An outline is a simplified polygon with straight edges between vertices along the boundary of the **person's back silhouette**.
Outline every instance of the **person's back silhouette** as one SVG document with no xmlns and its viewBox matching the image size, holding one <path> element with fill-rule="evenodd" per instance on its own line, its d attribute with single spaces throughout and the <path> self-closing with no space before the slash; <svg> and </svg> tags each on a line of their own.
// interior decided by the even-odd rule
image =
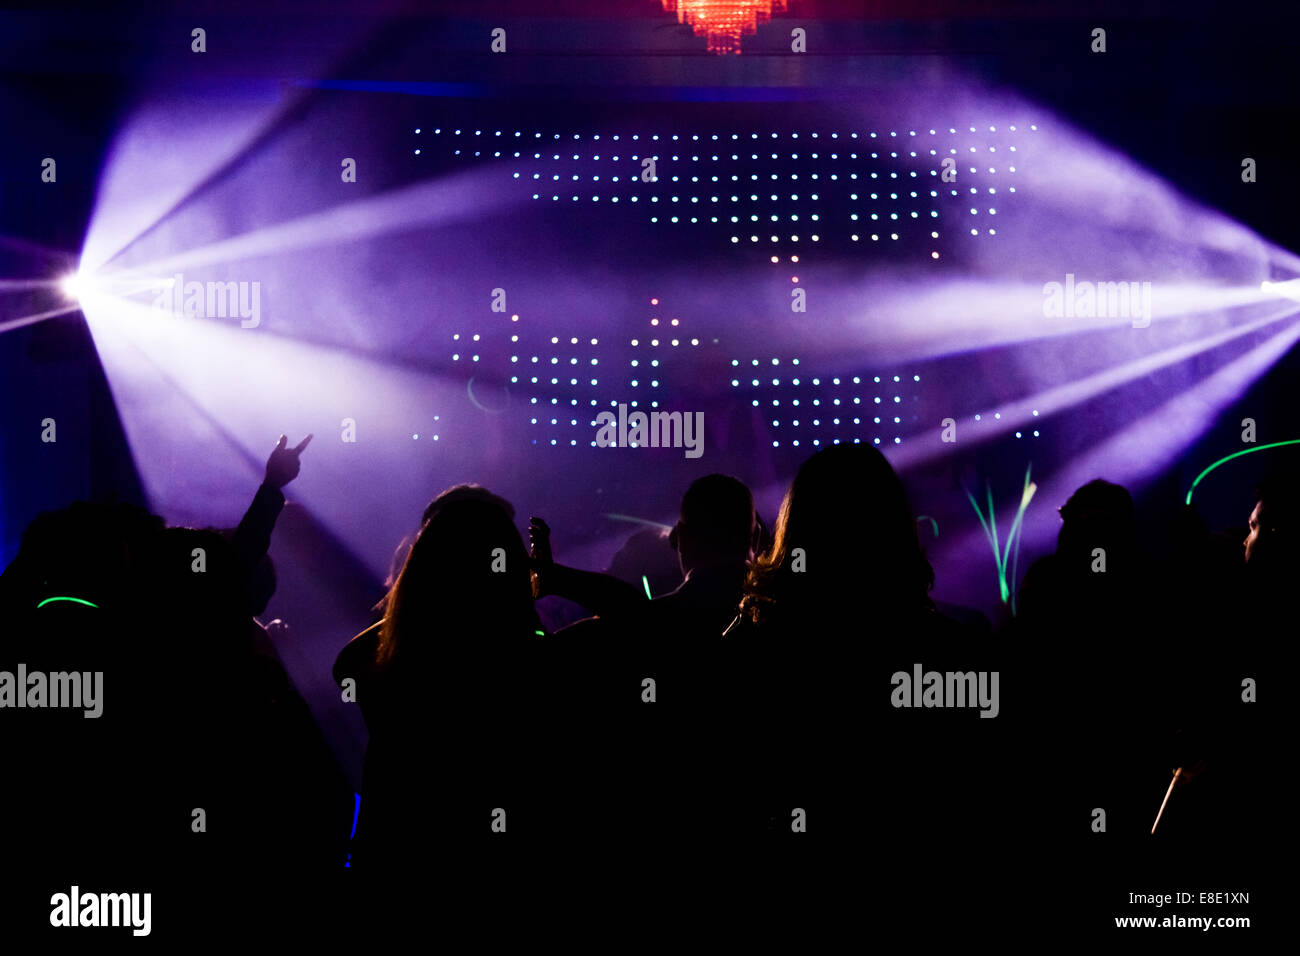
<svg viewBox="0 0 1300 956">
<path fill-rule="evenodd" d="M 888 707 L 890 674 L 915 662 L 936 663 L 950 651 L 957 626 L 938 616 L 928 594 L 934 574 L 922 550 L 903 484 L 881 452 L 867 445 L 837 445 L 816 453 L 802 465 L 786 496 L 777 519 L 772 550 L 754 561 L 739 617 L 726 636 L 726 658 L 732 666 L 731 709 L 746 716 L 745 769 L 736 776 L 749 779 L 752 792 L 764 794 L 764 805 L 746 825 L 789 830 L 792 808 L 816 809 L 821 818 L 837 817 L 841 826 L 865 827 L 863 785 L 878 797 L 883 778 L 865 774 L 861 749 L 873 714 L 884 722 L 895 718 Z M 889 743 L 904 755 L 900 732 L 894 732 Z"/>
<path fill-rule="evenodd" d="M 361 808 L 352 849 L 353 866 L 427 865 L 430 852 L 472 848 L 491 835 L 492 811 L 504 808 L 508 823 L 524 829 L 537 806 L 522 795 L 532 784 L 527 761 L 536 750 L 526 745 L 539 717 L 530 702 L 544 678 L 531 669 L 542 633 L 533 605 L 527 554 L 507 502 L 476 486 L 457 486 L 435 499 L 386 600 L 383 620 L 347 644 L 334 666 L 335 677 L 362 708 L 370 734 L 364 770 Z"/>
</svg>

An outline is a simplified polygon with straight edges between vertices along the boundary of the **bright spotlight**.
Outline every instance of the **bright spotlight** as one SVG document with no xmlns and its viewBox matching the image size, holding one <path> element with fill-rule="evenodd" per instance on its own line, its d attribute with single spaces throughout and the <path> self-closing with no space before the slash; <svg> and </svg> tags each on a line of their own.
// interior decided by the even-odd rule
<svg viewBox="0 0 1300 956">
<path fill-rule="evenodd" d="M 1300 301 L 1300 279 L 1293 279 L 1281 282 L 1262 281 L 1260 287 L 1262 291 L 1270 293 L 1279 297 Z"/>
<path fill-rule="evenodd" d="M 100 297 L 129 298 L 146 294 L 157 295 L 161 290 L 173 288 L 176 284 L 176 277 L 126 277 L 78 272 L 62 277 L 57 284 L 64 297 L 72 301 L 83 302 L 92 292 Z"/>
<path fill-rule="evenodd" d="M 67 276 L 59 281 L 59 287 L 64 296 L 71 300 L 79 300 L 87 289 L 87 284 L 85 278 L 78 273 L 74 273 Z"/>
</svg>

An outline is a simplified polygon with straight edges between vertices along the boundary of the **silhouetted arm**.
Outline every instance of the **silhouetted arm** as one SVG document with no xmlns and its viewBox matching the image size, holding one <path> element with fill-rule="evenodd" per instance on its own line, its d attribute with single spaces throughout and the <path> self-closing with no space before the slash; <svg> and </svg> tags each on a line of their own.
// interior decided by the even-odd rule
<svg viewBox="0 0 1300 956">
<path fill-rule="evenodd" d="M 265 477 L 247 511 L 241 520 L 234 534 L 232 543 L 244 567 L 251 573 L 269 550 L 271 536 L 276 522 L 285 504 L 285 498 L 281 489 L 299 475 L 300 465 L 299 456 L 312 439 L 311 434 L 294 448 L 287 447 L 287 438 L 283 434 L 267 461 Z"/>
<path fill-rule="evenodd" d="M 599 616 L 607 616 L 634 613 L 637 607 L 646 603 L 646 596 L 630 584 L 608 574 L 587 571 L 554 564 L 546 576 L 546 588 L 543 594 L 553 594 L 573 601 Z"/>
<path fill-rule="evenodd" d="M 561 565 L 554 562 L 550 544 L 550 529 L 542 519 L 532 516 L 529 525 L 529 538 L 532 549 L 535 597 L 554 595 L 573 601 L 599 616 L 617 616 L 635 612 L 638 606 L 646 602 L 642 592 L 620 579 L 604 573 L 585 571 Z"/>
</svg>

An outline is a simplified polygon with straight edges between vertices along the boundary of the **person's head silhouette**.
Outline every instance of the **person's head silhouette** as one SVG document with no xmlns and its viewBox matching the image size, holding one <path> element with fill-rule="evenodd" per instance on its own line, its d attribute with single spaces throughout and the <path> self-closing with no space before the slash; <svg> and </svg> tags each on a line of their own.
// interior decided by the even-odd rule
<svg viewBox="0 0 1300 956">
<path fill-rule="evenodd" d="M 440 495 L 426 509 L 424 523 L 391 590 L 380 630 L 378 661 L 382 667 L 408 658 L 488 656 L 504 642 L 531 634 L 539 627 L 532 601 L 529 560 L 521 537 L 513 522 L 514 509 L 507 501 L 476 485 L 458 485 Z"/>
<path fill-rule="evenodd" d="M 687 574 L 698 568 L 747 561 L 754 542 L 755 513 L 752 494 L 744 483 L 733 477 L 720 474 L 712 474 L 696 480 L 691 484 L 682 500 L 680 517 L 670 534 L 670 542 L 678 553 L 683 573 Z"/>
<path fill-rule="evenodd" d="M 755 617 L 762 617 L 764 605 L 774 605 L 778 613 L 816 616 L 832 612 L 832 606 L 865 603 L 867 614 L 908 614 L 933 608 L 928 593 L 933 584 L 933 572 L 920 546 L 916 526 L 901 480 L 879 450 L 863 444 L 841 444 L 817 452 L 802 465 L 781 506 L 771 551 L 756 561 L 749 589 L 754 600 L 746 602 Z"/>
<path fill-rule="evenodd" d="M 1077 489 L 1059 510 L 1063 523 L 1058 536 L 1057 554 L 1067 561 L 1066 569 L 1073 574 L 1089 573 L 1099 548 L 1104 552 L 1108 574 L 1113 576 L 1116 570 L 1130 570 L 1137 545 L 1135 509 L 1131 496 L 1123 486 L 1096 478 Z"/>
<path fill-rule="evenodd" d="M 1297 532 L 1297 510 L 1294 489 L 1278 478 L 1272 478 L 1262 483 L 1257 490 L 1255 506 L 1250 515 L 1248 534 L 1243 542 L 1245 562 L 1253 575 L 1293 571 L 1300 565 L 1300 543 Z"/>
</svg>

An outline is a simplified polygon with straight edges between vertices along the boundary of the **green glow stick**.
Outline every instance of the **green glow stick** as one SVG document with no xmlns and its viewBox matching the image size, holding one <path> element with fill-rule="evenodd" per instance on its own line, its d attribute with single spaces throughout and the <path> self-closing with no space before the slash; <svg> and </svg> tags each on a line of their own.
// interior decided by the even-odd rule
<svg viewBox="0 0 1300 956">
<path fill-rule="evenodd" d="M 1001 600 L 1006 603 L 1009 596 L 1006 580 L 1004 559 L 1002 559 L 999 545 L 992 493 L 991 484 L 986 484 L 986 492 L 990 516 L 990 524 L 992 529 L 993 545 L 998 572 L 998 578 Z"/>
<path fill-rule="evenodd" d="M 1037 485 L 1030 480 L 1031 464 L 1027 468 L 1021 500 L 1007 538 L 1005 549 L 1001 546 L 998 535 L 991 486 L 986 484 L 986 490 L 989 512 L 987 521 L 975 496 L 963 485 L 963 490 L 975 511 L 993 551 L 1001 601 L 1011 604 L 1013 616 L 1016 610 L 1015 599 L 1015 576 L 1018 570 L 1018 557 L 1024 514 L 1037 489 Z M 1012 580 L 1008 583 L 1008 562 L 1011 563 Z"/>
<path fill-rule="evenodd" d="M 967 489 L 963 482 L 963 490 L 966 494 L 968 499 L 975 511 L 986 536 L 986 540 L 992 545 L 993 541 L 993 536 L 977 501 L 972 493 Z M 997 571 L 999 578 L 1001 582 L 1000 556 L 996 548 L 994 549 L 995 565 L 995 571 Z"/>
<path fill-rule="evenodd" d="M 1012 535 L 1015 539 L 1015 549 L 1012 555 L 1010 594 L 1012 615 L 1015 616 L 1017 612 L 1016 601 L 1016 588 L 1018 580 L 1018 558 L 1023 527 L 1023 518 L 1029 504 L 1037 490 L 1037 485 L 1030 480 L 1030 471 L 1031 465 L 1027 465 L 1025 483 L 1020 506 L 1012 530 Z M 1007 548 L 1010 550 L 1010 540 Z"/>
<path fill-rule="evenodd" d="M 1228 461 L 1243 455 L 1271 448 L 1296 444 L 1300 444 L 1300 439 L 1296 439 L 1271 443 L 1243 450 L 1227 456 L 1213 463 L 1201 472 L 1193 482 L 1186 496 L 1185 504 L 1190 505 L 1193 493 L 1199 483 L 1212 471 Z"/>
<path fill-rule="evenodd" d="M 37 610 L 53 602 L 71 602 L 95 608 L 100 607 L 89 601 L 75 597 L 65 596 L 56 596 L 42 600 L 37 606 Z"/>
</svg>

